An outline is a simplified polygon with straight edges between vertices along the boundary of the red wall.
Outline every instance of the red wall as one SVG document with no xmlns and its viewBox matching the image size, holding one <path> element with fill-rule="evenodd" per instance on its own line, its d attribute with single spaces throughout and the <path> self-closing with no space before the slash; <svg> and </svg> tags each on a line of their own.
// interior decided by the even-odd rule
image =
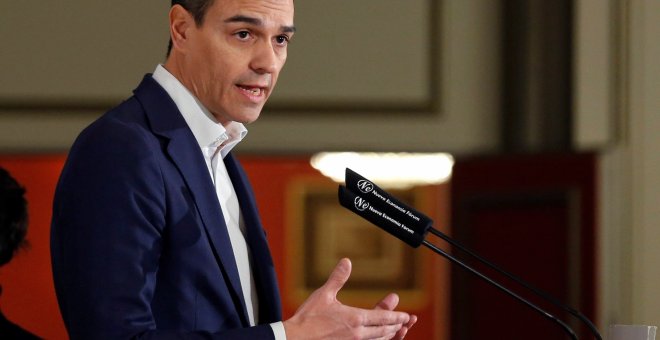
<svg viewBox="0 0 660 340">
<path fill-rule="evenodd" d="M 14 178 L 26 188 L 26 197 L 28 204 L 29 224 L 27 238 L 31 245 L 26 251 L 22 251 L 8 264 L 0 268 L 0 284 L 4 288 L 0 298 L 0 307 L 7 318 L 41 337 L 49 339 L 66 339 L 66 332 L 59 311 L 54 291 L 50 261 L 49 236 L 52 202 L 55 186 L 64 161 L 64 156 L 57 155 L 53 156 L 0 156 L 0 165 L 10 172 Z"/>
</svg>

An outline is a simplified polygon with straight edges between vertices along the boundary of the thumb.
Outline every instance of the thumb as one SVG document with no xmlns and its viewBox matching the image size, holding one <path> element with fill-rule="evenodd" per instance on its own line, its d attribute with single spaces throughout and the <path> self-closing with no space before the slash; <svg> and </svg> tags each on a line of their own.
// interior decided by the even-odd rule
<svg viewBox="0 0 660 340">
<path fill-rule="evenodd" d="M 335 298 L 337 294 L 347 281 L 350 275 L 352 266 L 351 261 L 347 258 L 342 258 L 333 270 L 323 287 L 324 290 L 328 290 L 331 295 Z"/>
</svg>

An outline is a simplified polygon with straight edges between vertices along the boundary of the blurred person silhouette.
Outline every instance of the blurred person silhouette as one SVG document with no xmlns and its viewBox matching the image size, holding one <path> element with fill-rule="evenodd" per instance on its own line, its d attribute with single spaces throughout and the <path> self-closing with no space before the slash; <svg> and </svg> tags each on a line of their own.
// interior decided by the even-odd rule
<svg viewBox="0 0 660 340">
<path fill-rule="evenodd" d="M 27 244 L 25 238 L 27 231 L 27 202 L 24 197 L 25 189 L 4 169 L 0 167 L 0 268 L 8 263 L 19 249 L 24 248 Z M 0 307 L 0 339 L 22 340 L 23 339 L 40 339 L 36 336 L 8 320 L 3 314 Z M 0 286 L 0 298 L 2 293 L 2 286 Z"/>
</svg>

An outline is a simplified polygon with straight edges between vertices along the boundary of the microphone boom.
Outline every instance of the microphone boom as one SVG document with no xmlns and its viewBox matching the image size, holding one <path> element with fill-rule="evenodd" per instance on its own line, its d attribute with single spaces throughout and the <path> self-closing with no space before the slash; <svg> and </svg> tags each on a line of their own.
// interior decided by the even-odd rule
<svg viewBox="0 0 660 340">
<path fill-rule="evenodd" d="M 433 221 L 428 217 L 403 203 L 370 181 L 350 169 L 346 168 L 346 187 L 340 185 L 338 191 L 339 202 L 343 206 L 413 247 L 416 248 L 423 244 L 433 251 L 499 289 L 558 324 L 573 339 L 578 339 L 573 330 L 561 320 L 549 313 L 463 262 L 424 239 L 429 231 L 487 266 L 495 270 L 579 319 L 587 326 L 596 339 L 602 340 L 601 336 L 592 322 L 579 312 L 563 304 L 548 294 L 514 275 L 509 273 L 473 252 L 458 242 L 433 227 Z"/>
</svg>

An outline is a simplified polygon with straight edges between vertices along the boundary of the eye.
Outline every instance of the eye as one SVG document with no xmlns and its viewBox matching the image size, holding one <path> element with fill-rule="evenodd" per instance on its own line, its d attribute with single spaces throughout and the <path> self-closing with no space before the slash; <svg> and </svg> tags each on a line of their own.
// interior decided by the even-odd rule
<svg viewBox="0 0 660 340">
<path fill-rule="evenodd" d="M 286 35 L 279 35 L 281 36 L 277 36 L 275 40 L 278 45 L 287 45 L 290 40 L 290 38 Z"/>
<path fill-rule="evenodd" d="M 233 34 L 240 40 L 248 40 L 250 37 L 250 32 L 248 31 L 240 31 Z"/>
</svg>

